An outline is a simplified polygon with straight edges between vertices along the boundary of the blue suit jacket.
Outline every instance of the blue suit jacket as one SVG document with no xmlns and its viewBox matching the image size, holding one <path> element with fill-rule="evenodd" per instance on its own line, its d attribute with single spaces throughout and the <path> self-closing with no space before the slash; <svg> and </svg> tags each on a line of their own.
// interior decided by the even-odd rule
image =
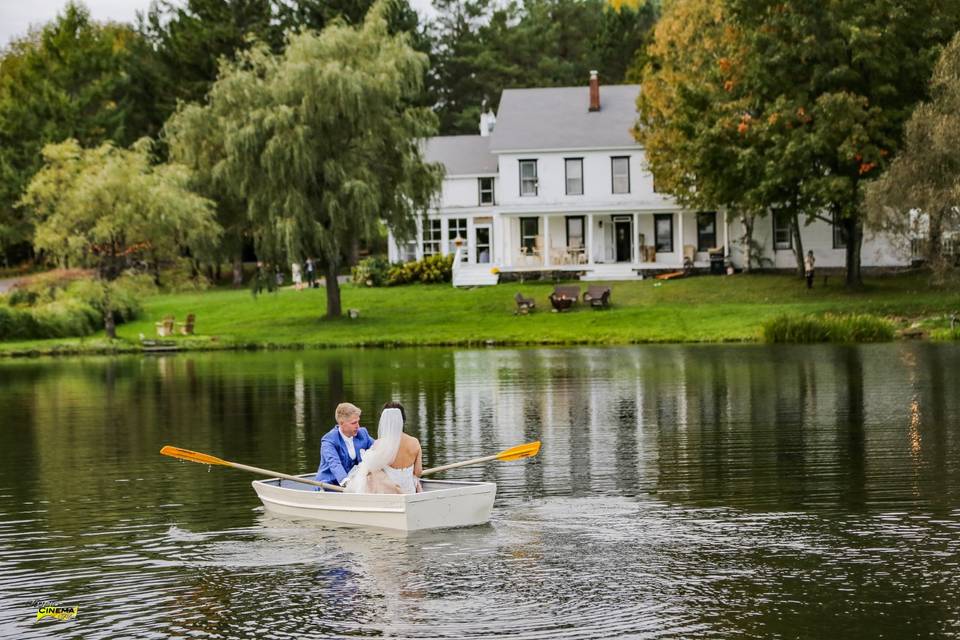
<svg viewBox="0 0 960 640">
<path fill-rule="evenodd" d="M 349 455 L 347 446 L 340 434 L 338 426 L 335 426 L 321 438 L 320 463 L 316 477 L 317 481 L 333 484 L 339 484 L 348 474 L 353 467 L 361 461 L 360 449 L 369 449 L 374 442 L 365 428 L 360 427 L 353 441 L 356 452 L 356 459 L 352 460 Z"/>
</svg>

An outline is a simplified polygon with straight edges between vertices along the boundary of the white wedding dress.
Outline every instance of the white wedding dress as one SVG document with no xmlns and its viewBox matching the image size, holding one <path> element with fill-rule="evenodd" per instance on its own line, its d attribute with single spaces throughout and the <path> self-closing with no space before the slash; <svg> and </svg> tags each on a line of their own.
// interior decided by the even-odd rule
<svg viewBox="0 0 960 640">
<path fill-rule="evenodd" d="M 412 494 L 417 492 L 416 485 L 416 480 L 413 473 L 414 466 L 413 465 L 400 469 L 388 466 L 384 467 L 383 470 L 389 480 L 399 486 L 402 492 Z"/>
<path fill-rule="evenodd" d="M 348 476 L 345 491 L 349 493 L 376 493 L 375 487 L 371 486 L 370 474 L 382 470 L 389 480 L 399 486 L 403 493 L 416 493 L 416 480 L 413 474 L 413 466 L 401 469 L 389 467 L 396 457 L 399 449 L 403 425 L 402 415 L 399 409 L 387 408 L 381 415 L 376 442 L 369 449 L 362 453 L 361 463 L 353 468 Z"/>
</svg>

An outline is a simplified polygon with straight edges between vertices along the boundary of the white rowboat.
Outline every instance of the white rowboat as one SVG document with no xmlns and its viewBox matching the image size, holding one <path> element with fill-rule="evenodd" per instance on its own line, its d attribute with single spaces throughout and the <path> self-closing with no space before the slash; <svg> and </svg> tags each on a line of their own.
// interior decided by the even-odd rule
<svg viewBox="0 0 960 640">
<path fill-rule="evenodd" d="M 252 484 L 267 512 L 297 518 L 320 520 L 338 524 L 381 528 L 405 531 L 468 526 L 486 523 L 490 517 L 496 493 L 496 483 L 429 480 L 422 480 L 423 492 L 415 494 L 355 494 L 318 491 L 315 486 L 286 479 L 253 480 Z M 313 474 L 305 474 L 297 477 L 313 480 Z"/>
</svg>

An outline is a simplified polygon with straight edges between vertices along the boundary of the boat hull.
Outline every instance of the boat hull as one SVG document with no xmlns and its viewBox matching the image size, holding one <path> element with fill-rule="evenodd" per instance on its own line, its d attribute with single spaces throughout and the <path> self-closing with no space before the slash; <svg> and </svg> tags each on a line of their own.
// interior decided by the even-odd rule
<svg viewBox="0 0 960 640">
<path fill-rule="evenodd" d="M 313 486 L 288 480 L 256 480 L 252 484 L 267 512 L 287 517 L 317 520 L 343 525 L 370 527 L 405 531 L 468 526 L 486 523 L 490 517 L 496 493 L 496 483 L 423 480 L 423 493 L 398 495 L 390 494 L 353 494 L 318 491 Z M 312 475 L 299 476 L 312 479 Z"/>
</svg>

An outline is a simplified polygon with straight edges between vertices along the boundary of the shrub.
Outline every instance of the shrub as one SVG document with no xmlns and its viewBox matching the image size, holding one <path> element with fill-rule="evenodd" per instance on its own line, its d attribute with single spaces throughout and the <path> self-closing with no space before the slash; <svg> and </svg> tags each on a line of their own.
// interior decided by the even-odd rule
<svg viewBox="0 0 960 640">
<path fill-rule="evenodd" d="M 380 287 L 388 284 L 388 278 L 391 267 L 389 261 L 385 258 L 371 256 L 360 261 L 357 265 L 352 268 L 352 279 L 355 284 L 373 287 Z"/>
<path fill-rule="evenodd" d="M 773 343 L 808 343 L 829 342 L 840 343 L 863 342 L 879 342 L 892 340 L 894 336 L 894 325 L 886 319 L 867 314 L 837 315 L 827 314 L 823 316 L 809 316 L 781 315 L 763 324 L 763 336 L 765 341 Z"/>
<path fill-rule="evenodd" d="M 452 278 L 453 255 L 444 256 L 436 254 L 418 261 L 396 265 L 390 268 L 388 276 L 388 284 L 392 286 L 415 282 L 430 283 L 449 282 Z"/>
<path fill-rule="evenodd" d="M 103 283 L 84 274 L 84 279 L 60 278 L 54 275 L 45 274 L 22 287 L 5 299 L 6 305 L 0 304 L 0 340 L 53 338 L 91 335 L 103 327 L 104 306 L 106 294 Z M 126 274 L 110 284 L 110 300 L 115 322 L 122 323 L 136 318 L 142 310 L 140 299 L 157 290 L 149 276 Z"/>
</svg>

